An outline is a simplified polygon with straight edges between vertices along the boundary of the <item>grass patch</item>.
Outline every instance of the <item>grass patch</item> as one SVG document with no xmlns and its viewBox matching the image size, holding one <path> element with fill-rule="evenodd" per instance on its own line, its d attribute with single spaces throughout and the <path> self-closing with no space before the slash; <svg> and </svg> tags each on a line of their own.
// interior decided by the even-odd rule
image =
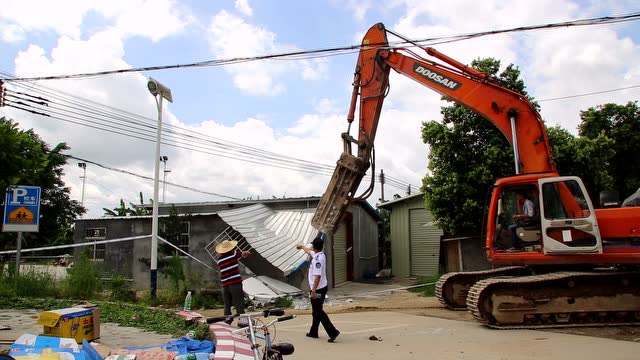
<svg viewBox="0 0 640 360">
<path fill-rule="evenodd" d="M 208 329 L 207 325 L 186 320 L 174 314 L 176 310 L 170 310 L 154 308 L 149 308 L 141 305 L 120 303 L 104 302 L 97 303 L 101 308 L 101 321 L 116 323 L 122 326 L 134 327 L 163 334 L 168 334 L 178 338 L 186 335 L 189 331 L 193 330 L 196 334 L 195 338 L 202 340 L 209 339 Z"/>
<path fill-rule="evenodd" d="M 423 285 L 425 286 L 415 287 L 408 290 L 415 293 L 419 293 L 423 296 L 430 297 L 435 296 L 435 283 L 437 282 L 441 275 L 439 274 L 429 277 L 425 277 L 418 279 L 416 285 Z"/>
</svg>

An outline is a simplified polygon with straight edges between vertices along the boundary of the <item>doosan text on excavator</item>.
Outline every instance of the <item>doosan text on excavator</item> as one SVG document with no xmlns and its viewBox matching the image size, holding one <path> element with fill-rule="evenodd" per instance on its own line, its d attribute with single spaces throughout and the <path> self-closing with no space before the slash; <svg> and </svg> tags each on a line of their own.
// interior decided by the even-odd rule
<svg viewBox="0 0 640 360">
<path fill-rule="evenodd" d="M 541 116 L 525 96 L 502 86 L 488 75 L 467 66 L 431 48 L 424 48 L 399 35 L 395 35 L 410 43 L 411 47 L 390 47 L 387 38 L 388 30 L 380 23 L 370 28 L 364 37 L 354 73 L 352 98 L 347 118 L 350 129 L 358 108 L 358 135 L 342 134 L 344 148 L 330 182 L 313 217 L 312 225 L 321 232 L 334 233 L 367 170 L 373 168 L 372 155 L 378 122 L 389 84 L 389 74 L 391 69 L 476 112 L 499 129 L 513 147 L 516 175 L 498 180 L 492 185 L 483 241 L 486 257 L 494 269 L 483 271 L 450 273 L 442 276 L 436 285 L 436 294 L 442 303 L 453 309 L 468 309 L 480 323 L 496 328 L 526 328 L 634 324 L 640 324 L 640 207 L 616 207 L 595 209 L 580 177 L 558 175 L 553 158 L 549 141 Z M 536 222 L 513 226 L 523 246 L 521 251 L 509 251 L 497 245 L 510 235 L 505 229 L 513 223 L 512 216 L 518 213 L 519 199 L 524 193 L 533 202 Z M 416 46 L 425 51 L 429 59 L 416 54 Z M 372 192 L 373 183 L 364 195 Z M 358 148 L 352 153 L 352 144 Z"/>
</svg>

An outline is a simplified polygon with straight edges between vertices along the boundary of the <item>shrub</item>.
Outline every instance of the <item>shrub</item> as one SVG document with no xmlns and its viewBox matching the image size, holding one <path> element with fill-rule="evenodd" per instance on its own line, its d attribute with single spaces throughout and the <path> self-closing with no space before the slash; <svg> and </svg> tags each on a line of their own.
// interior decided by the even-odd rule
<svg viewBox="0 0 640 360">
<path fill-rule="evenodd" d="M 64 289 L 66 296 L 77 299 L 94 299 L 96 295 L 101 289 L 100 274 L 96 267 L 89 258 L 86 252 L 83 252 L 74 264 L 68 271 L 67 277 L 64 281 Z"/>
<path fill-rule="evenodd" d="M 291 307 L 293 303 L 292 297 L 291 296 L 287 296 L 285 297 L 280 297 L 275 299 L 274 304 L 275 307 L 280 308 L 286 309 Z"/>
<path fill-rule="evenodd" d="M 110 295 L 109 297 L 111 301 L 135 302 L 136 298 L 136 294 L 131 288 L 131 284 L 128 279 L 123 276 L 119 275 L 114 275 L 109 284 Z"/>
</svg>

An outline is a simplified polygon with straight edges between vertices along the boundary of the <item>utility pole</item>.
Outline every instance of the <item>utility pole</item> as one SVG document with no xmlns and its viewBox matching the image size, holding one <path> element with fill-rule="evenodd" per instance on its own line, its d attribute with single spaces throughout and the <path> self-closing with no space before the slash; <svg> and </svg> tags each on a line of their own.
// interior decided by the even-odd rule
<svg viewBox="0 0 640 360">
<path fill-rule="evenodd" d="M 153 205 L 152 222 L 151 245 L 150 276 L 150 298 L 154 301 L 157 297 L 157 261 L 158 239 L 158 219 L 159 203 L 158 199 L 159 185 L 159 172 L 160 154 L 161 140 L 162 118 L 162 107 L 163 99 L 173 103 L 171 90 L 155 80 L 150 78 L 147 84 L 148 89 L 156 101 L 157 107 L 158 119 L 156 131 L 155 156 L 154 167 L 154 184 Z"/>
<path fill-rule="evenodd" d="M 79 177 L 83 180 L 82 186 L 81 205 L 83 208 L 84 206 L 85 194 L 86 174 L 86 163 L 82 162 L 79 162 L 77 166 L 83 169 L 83 176 Z"/>
<path fill-rule="evenodd" d="M 161 156 L 160 159 L 161 162 L 163 162 L 163 191 L 162 202 L 165 203 L 166 185 L 166 179 L 167 173 L 171 172 L 171 170 L 166 169 L 166 164 L 168 160 L 168 157 L 166 156 Z"/>
<path fill-rule="evenodd" d="M 383 169 L 381 169 L 380 174 L 381 192 L 381 202 L 383 202 L 385 201 L 384 192 L 385 178 L 384 174 Z"/>
</svg>

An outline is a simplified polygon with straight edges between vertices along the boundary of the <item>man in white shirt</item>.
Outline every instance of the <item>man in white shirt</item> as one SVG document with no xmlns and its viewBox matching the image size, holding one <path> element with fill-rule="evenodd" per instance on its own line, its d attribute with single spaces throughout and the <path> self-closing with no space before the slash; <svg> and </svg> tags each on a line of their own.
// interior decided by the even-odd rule
<svg viewBox="0 0 640 360">
<path fill-rule="evenodd" d="M 311 249 L 302 245 L 297 245 L 296 248 L 301 249 L 311 256 L 311 260 L 308 273 L 308 277 L 310 289 L 310 300 L 312 308 L 312 322 L 310 330 L 306 335 L 307 337 L 318 338 L 319 325 L 322 324 L 329 337 L 328 342 L 334 343 L 340 332 L 336 329 L 323 309 L 323 305 L 328 289 L 328 283 L 326 273 L 326 258 L 323 251 L 324 242 L 319 235 L 312 242 L 312 247 Z"/>
<path fill-rule="evenodd" d="M 519 227 L 528 226 L 532 225 L 535 221 L 535 209 L 533 201 L 529 198 L 532 197 L 527 193 L 522 195 L 518 195 L 518 200 L 525 199 L 522 208 L 522 213 L 516 214 L 513 217 L 515 222 L 508 227 L 510 234 L 511 232 L 512 247 L 506 250 L 511 251 L 519 251 L 521 246 L 520 245 L 520 240 L 515 230 Z"/>
</svg>

